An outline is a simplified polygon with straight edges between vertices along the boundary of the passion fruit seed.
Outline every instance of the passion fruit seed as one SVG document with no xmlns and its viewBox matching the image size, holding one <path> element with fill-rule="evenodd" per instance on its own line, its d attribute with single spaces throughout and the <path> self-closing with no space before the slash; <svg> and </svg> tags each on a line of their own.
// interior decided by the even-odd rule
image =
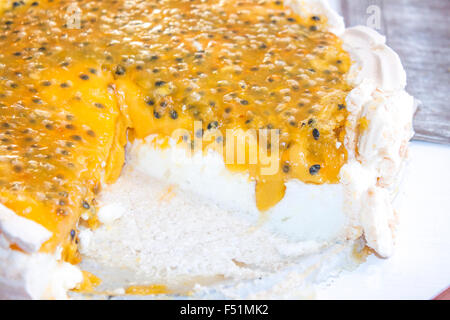
<svg viewBox="0 0 450 320">
<path fill-rule="evenodd" d="M 312 134 L 315 140 L 318 140 L 320 136 L 320 133 L 318 129 L 314 128 L 312 131 Z"/>
<path fill-rule="evenodd" d="M 318 174 L 321 168 L 322 167 L 318 164 L 314 164 L 316 165 L 312 165 L 309 169 L 309 173 L 312 175 L 314 175 Z"/>
</svg>

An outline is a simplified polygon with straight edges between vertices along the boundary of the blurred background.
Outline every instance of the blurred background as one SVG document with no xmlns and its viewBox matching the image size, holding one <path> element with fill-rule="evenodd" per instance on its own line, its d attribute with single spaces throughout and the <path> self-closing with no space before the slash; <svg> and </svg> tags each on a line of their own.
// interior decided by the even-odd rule
<svg viewBox="0 0 450 320">
<path fill-rule="evenodd" d="M 407 91 L 420 101 L 419 108 L 415 116 L 414 126 L 416 133 L 415 139 L 441 143 L 450 144 L 450 97 L 446 97 L 450 91 L 450 0 L 329 0 L 332 6 L 344 17 L 347 26 L 362 25 L 370 26 L 386 36 L 388 45 L 399 54 L 407 73 L 408 81 Z"/>
</svg>

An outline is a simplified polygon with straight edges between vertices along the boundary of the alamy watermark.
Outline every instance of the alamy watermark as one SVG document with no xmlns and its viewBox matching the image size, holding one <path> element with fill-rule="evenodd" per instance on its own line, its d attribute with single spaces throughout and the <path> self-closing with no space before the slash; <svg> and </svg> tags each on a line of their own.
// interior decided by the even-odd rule
<svg viewBox="0 0 450 320">
<path fill-rule="evenodd" d="M 366 21 L 366 26 L 370 28 L 374 29 L 378 31 L 381 30 L 381 9 L 379 6 L 375 5 L 370 5 L 366 10 L 366 14 L 369 15 Z"/>
<path fill-rule="evenodd" d="M 65 14 L 66 25 L 68 29 L 81 29 L 81 20 L 82 10 L 80 9 L 76 3 L 71 3 L 67 8 Z"/>
<path fill-rule="evenodd" d="M 173 131 L 171 135 L 171 141 L 179 146 L 184 144 L 185 148 L 177 150 L 184 150 L 185 154 L 183 157 L 178 153 L 172 153 L 173 158 L 172 161 L 176 163 L 190 161 L 194 162 L 200 160 L 195 155 L 203 153 L 205 149 L 211 150 L 222 156 L 223 160 L 226 165 L 258 165 L 261 175 L 273 175 L 277 173 L 280 167 L 280 131 L 277 129 L 250 129 L 244 130 L 239 128 L 235 129 L 226 129 L 224 134 L 221 130 L 214 128 L 205 130 L 202 121 L 194 121 L 194 131 L 180 128 Z"/>
</svg>

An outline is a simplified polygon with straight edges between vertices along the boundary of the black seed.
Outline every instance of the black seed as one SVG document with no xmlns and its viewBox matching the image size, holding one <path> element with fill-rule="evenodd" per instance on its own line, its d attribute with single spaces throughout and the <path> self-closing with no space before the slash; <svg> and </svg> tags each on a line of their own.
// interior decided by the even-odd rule
<svg viewBox="0 0 450 320">
<path fill-rule="evenodd" d="M 314 21 L 320 21 L 320 17 L 318 16 L 313 16 L 310 18 Z"/>
<path fill-rule="evenodd" d="M 79 77 L 83 80 L 88 80 L 89 78 L 89 76 L 85 74 L 81 74 Z"/>
<path fill-rule="evenodd" d="M 69 84 L 64 82 L 65 83 L 61 83 L 60 86 L 62 88 L 68 88 L 70 85 Z"/>
<path fill-rule="evenodd" d="M 317 164 L 312 166 L 309 169 L 310 174 L 312 175 L 316 175 L 319 171 L 321 168 L 321 166 Z"/>
<path fill-rule="evenodd" d="M 47 124 L 45 125 L 46 129 L 51 130 L 53 130 L 53 126 L 51 124 Z"/>
<path fill-rule="evenodd" d="M 41 104 L 42 102 L 42 100 L 37 98 L 34 98 L 32 101 L 37 104 Z"/>
<path fill-rule="evenodd" d="M 178 114 L 176 110 L 171 110 L 170 113 L 170 117 L 175 120 L 176 119 L 178 118 Z"/>
<path fill-rule="evenodd" d="M 312 26 L 308 29 L 311 31 L 317 31 L 318 30 L 317 26 Z"/>
<path fill-rule="evenodd" d="M 240 103 L 243 105 L 247 105 L 250 103 L 246 100 L 240 100 Z"/>
<path fill-rule="evenodd" d="M 152 55 L 154 56 L 151 56 L 150 60 L 152 61 L 156 61 L 158 58 L 158 56 L 156 55 Z"/>
<path fill-rule="evenodd" d="M 72 229 L 70 232 L 70 236 L 72 240 L 75 238 L 76 234 L 75 230 Z"/>
<path fill-rule="evenodd" d="M 99 108 L 100 109 L 104 109 L 105 107 L 103 104 L 99 103 L 94 103 L 95 107 Z"/>
<path fill-rule="evenodd" d="M 82 203 L 82 207 L 86 209 L 90 209 L 90 206 L 88 202 L 87 201 L 83 201 Z"/>
<path fill-rule="evenodd" d="M 33 6 L 38 6 L 39 3 L 38 2 L 34 2 L 30 5 Z"/>
<path fill-rule="evenodd" d="M 280 1 L 275 1 L 275 3 L 274 1 L 275 5 L 280 5 L 283 3 Z"/>
<path fill-rule="evenodd" d="M 69 62 L 65 62 L 61 63 L 62 68 L 63 67 L 65 67 L 69 66 Z"/>
<path fill-rule="evenodd" d="M 13 166 L 13 170 L 17 173 L 21 172 L 22 171 L 22 167 L 18 165 L 14 165 L 16 166 Z"/>
<path fill-rule="evenodd" d="M 40 84 L 43 86 L 51 86 L 51 82 L 49 81 L 44 81 Z"/>
<path fill-rule="evenodd" d="M 146 103 L 147 105 L 152 106 L 154 105 L 154 100 L 150 99 L 151 100 L 147 100 Z"/>
<path fill-rule="evenodd" d="M 202 137 L 204 133 L 204 129 L 203 128 L 198 130 L 197 130 L 195 134 L 197 138 L 201 138 Z"/>
<path fill-rule="evenodd" d="M 92 130 L 88 130 L 87 133 L 89 136 L 94 137 L 95 137 L 95 132 Z"/>
<path fill-rule="evenodd" d="M 12 7 L 15 8 L 20 6 L 22 4 L 20 2 L 16 1 L 12 3 Z"/>
<path fill-rule="evenodd" d="M 216 105 L 214 101 L 210 101 L 209 104 L 212 108 L 213 107 Z"/>
<path fill-rule="evenodd" d="M 346 108 L 347 107 L 343 104 L 338 104 L 338 109 L 341 110 Z"/>
<path fill-rule="evenodd" d="M 161 103 L 160 101 L 160 106 L 162 107 L 166 107 L 167 106 L 167 102 L 166 101 L 162 101 Z"/>
<path fill-rule="evenodd" d="M 3 124 L 2 122 L 2 127 L 5 128 L 9 128 L 10 126 L 10 124 L 5 122 Z"/>
<path fill-rule="evenodd" d="M 19 86 L 15 83 L 11 83 L 10 86 L 10 87 L 14 89 L 18 87 Z"/>
<path fill-rule="evenodd" d="M 318 140 L 320 136 L 320 133 L 318 129 L 314 128 L 312 132 L 312 134 L 315 140 Z"/>
<path fill-rule="evenodd" d="M 286 19 L 290 22 L 295 22 L 296 20 L 294 18 L 290 17 Z"/>
<path fill-rule="evenodd" d="M 215 129 L 218 127 L 219 123 L 217 121 L 213 121 L 209 123 L 207 127 L 208 130 Z"/>
<path fill-rule="evenodd" d="M 72 124 L 68 124 L 64 127 L 69 130 L 74 130 L 75 128 Z"/>
<path fill-rule="evenodd" d="M 288 173 L 290 171 L 290 167 L 289 164 L 287 164 L 285 163 L 282 168 L 282 169 L 284 173 Z"/>
<path fill-rule="evenodd" d="M 224 111 L 227 113 L 230 113 L 232 110 L 232 108 L 228 107 L 227 108 L 226 107 Z"/>
<path fill-rule="evenodd" d="M 337 64 L 341 64 L 342 62 L 342 60 L 337 60 L 336 62 Z"/>
<path fill-rule="evenodd" d="M 156 119 L 160 119 L 161 118 L 161 114 L 155 110 L 153 113 L 153 114 Z"/>
<path fill-rule="evenodd" d="M 312 118 L 308 120 L 308 125 L 310 125 L 314 123 L 314 118 L 313 120 Z"/>
<path fill-rule="evenodd" d="M 154 73 L 158 73 L 159 71 L 160 70 L 156 68 L 151 71 Z"/>
<path fill-rule="evenodd" d="M 58 204 L 61 206 L 65 206 L 66 204 L 65 200 L 61 199 L 62 200 L 59 200 Z"/>
<path fill-rule="evenodd" d="M 175 58 L 176 62 L 180 62 L 179 63 L 183 62 L 183 59 L 181 58 Z"/>
<path fill-rule="evenodd" d="M 21 56 L 22 53 L 20 52 L 16 52 L 12 54 L 15 56 Z"/>
<path fill-rule="evenodd" d="M 80 141 L 83 139 L 78 135 L 74 135 L 70 137 L 72 138 L 72 139 L 76 141 Z"/>
<path fill-rule="evenodd" d="M 93 68 L 90 68 L 89 71 L 91 74 L 97 74 L 97 70 Z"/>
<path fill-rule="evenodd" d="M 266 49 L 267 47 L 268 46 L 264 43 L 263 43 L 258 47 L 261 49 Z"/>
<path fill-rule="evenodd" d="M 124 75 L 126 73 L 126 69 L 122 66 L 121 65 L 117 65 L 115 70 L 115 74 L 121 76 L 119 75 Z"/>
<path fill-rule="evenodd" d="M 156 87 L 159 87 L 165 84 L 165 81 L 163 81 L 159 80 L 161 81 L 156 81 L 155 84 Z"/>
</svg>

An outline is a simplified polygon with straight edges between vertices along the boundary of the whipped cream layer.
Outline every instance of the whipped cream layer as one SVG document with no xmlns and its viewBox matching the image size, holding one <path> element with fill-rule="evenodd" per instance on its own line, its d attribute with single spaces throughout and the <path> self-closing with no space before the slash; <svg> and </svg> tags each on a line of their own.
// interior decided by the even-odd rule
<svg viewBox="0 0 450 320">
<path fill-rule="evenodd" d="M 250 214 L 240 210 L 227 209 L 192 192 L 143 173 L 135 167 L 127 166 L 117 182 L 105 189 L 100 201 L 101 208 L 98 214 L 104 224 L 96 230 L 82 229 L 80 233 L 80 251 L 84 257 L 81 267 L 100 277 L 104 281 L 97 291 L 112 295 L 123 294 L 123 288 L 132 285 L 162 284 L 167 286 L 171 295 L 187 295 L 200 298 L 231 298 L 244 298 L 259 291 L 265 291 L 286 273 L 299 273 L 295 283 L 300 291 L 303 273 L 315 279 L 313 269 L 330 267 L 329 258 L 340 255 L 336 264 L 340 267 L 355 263 L 351 253 L 363 247 L 357 241 L 337 240 L 341 236 L 331 228 L 322 230 L 320 235 L 310 235 L 307 231 L 292 233 L 298 226 L 298 222 L 282 221 L 279 225 L 277 219 L 271 219 L 258 213 Z M 257 281 L 259 289 L 253 288 Z M 343 228 L 341 222 L 336 229 Z M 285 293 L 291 295 L 296 290 Z M 307 241 L 306 238 L 317 239 Z"/>
</svg>

